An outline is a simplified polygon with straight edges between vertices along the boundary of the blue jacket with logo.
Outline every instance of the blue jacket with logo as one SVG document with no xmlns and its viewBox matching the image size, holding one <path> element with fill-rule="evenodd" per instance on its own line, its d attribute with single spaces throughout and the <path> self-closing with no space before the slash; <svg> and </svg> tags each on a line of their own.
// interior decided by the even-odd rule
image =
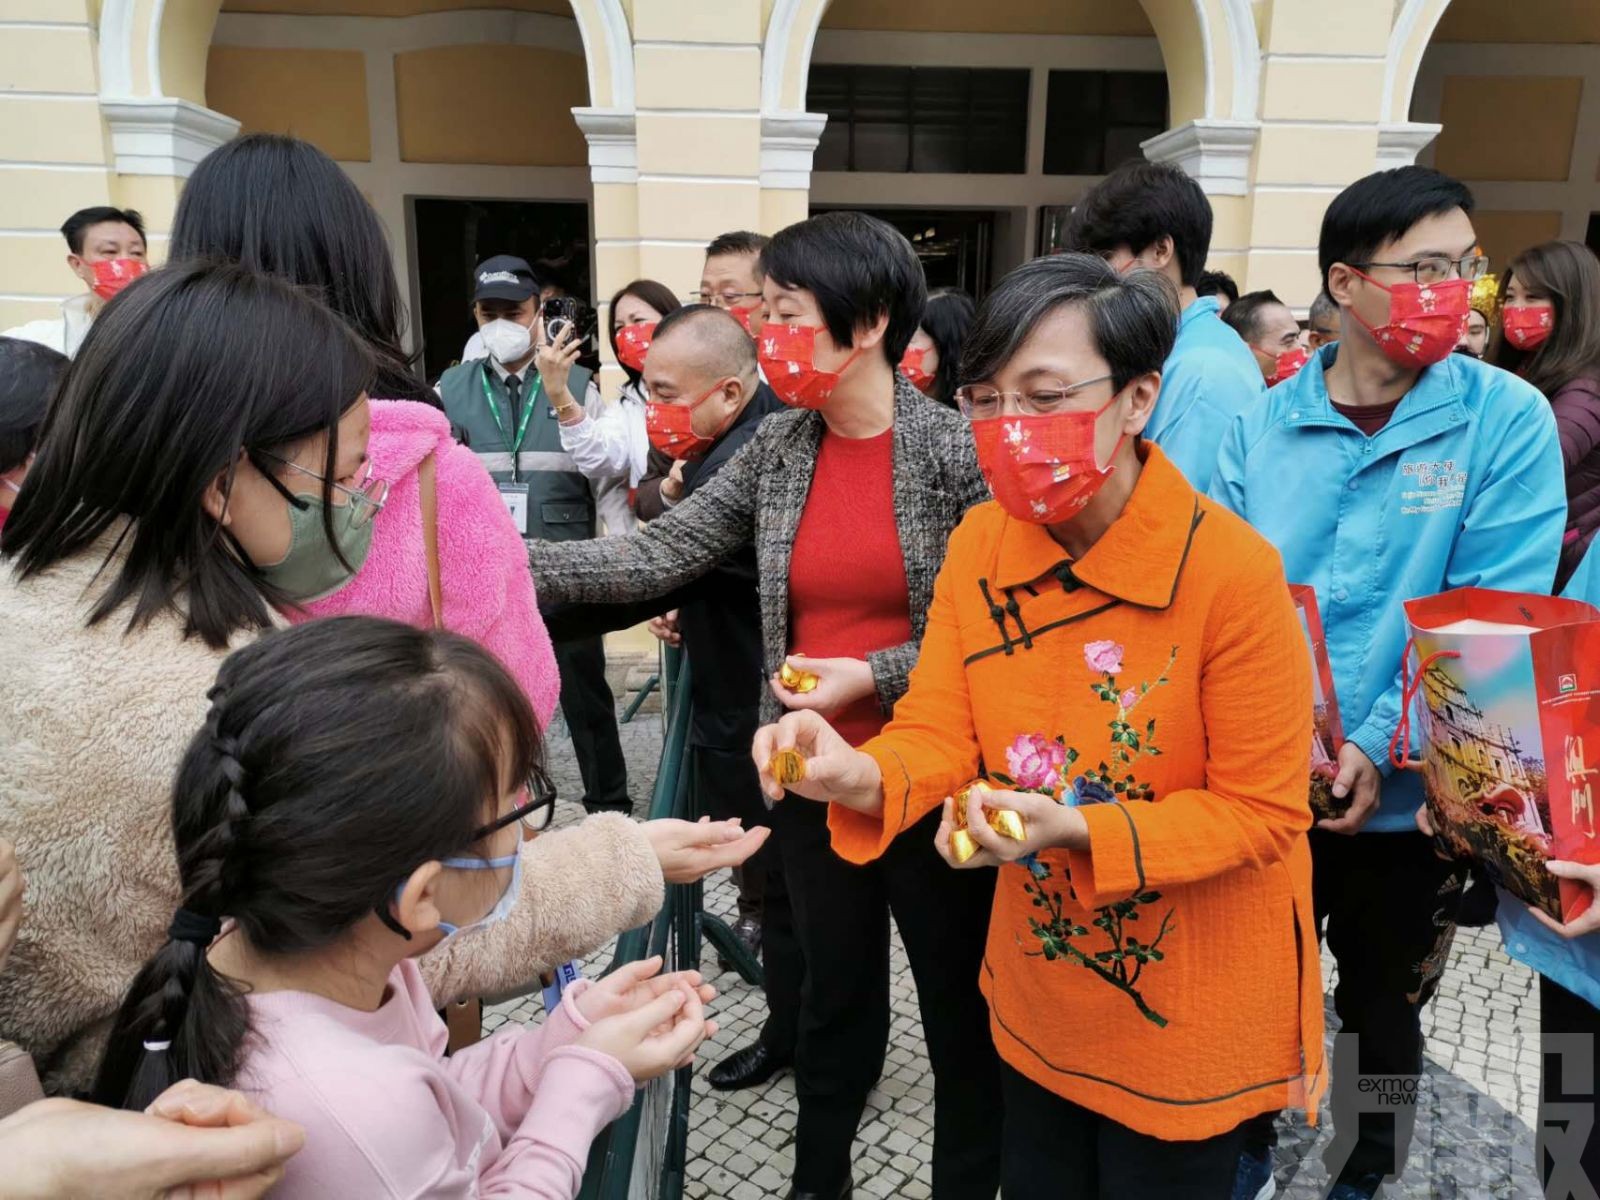
<svg viewBox="0 0 1600 1200">
<path fill-rule="evenodd" d="M 1344 732 L 1385 775 L 1379 810 L 1363 828 L 1379 832 L 1411 829 L 1423 798 L 1418 772 L 1390 772 L 1389 747 L 1401 709 L 1399 670 L 1407 638 L 1403 601 L 1462 586 L 1549 593 L 1553 585 L 1567 511 L 1563 462 L 1551 407 L 1534 387 L 1499 369 L 1458 354 L 1424 370 L 1385 427 L 1370 439 L 1331 407 L 1323 376 L 1339 348 L 1325 347 L 1297 375 L 1271 390 L 1267 402 L 1238 416 L 1224 439 L 1210 489 L 1212 497 L 1245 518 L 1280 550 L 1289 582 L 1314 586 L 1317 593 Z"/>
<path fill-rule="evenodd" d="M 1179 467 L 1195 490 L 1204 493 L 1209 485 L 1219 446 L 1233 417 L 1265 399 L 1266 383 L 1252 353 L 1235 331 L 1223 323 L 1218 315 L 1219 305 L 1214 297 L 1200 297 L 1182 312 L 1173 350 L 1164 364 L 1160 395 L 1143 436 L 1159 444 L 1170 460 Z"/>
<path fill-rule="evenodd" d="M 1600 1007 L 1600 932 L 1574 939 L 1566 939 L 1544 927 L 1524 903 L 1501 889 L 1497 911 L 1497 920 L 1508 954 L 1596 1007 Z M 1563 596 L 1583 601 L 1600 608 L 1600 551 L 1591 546 L 1563 591 Z"/>
</svg>

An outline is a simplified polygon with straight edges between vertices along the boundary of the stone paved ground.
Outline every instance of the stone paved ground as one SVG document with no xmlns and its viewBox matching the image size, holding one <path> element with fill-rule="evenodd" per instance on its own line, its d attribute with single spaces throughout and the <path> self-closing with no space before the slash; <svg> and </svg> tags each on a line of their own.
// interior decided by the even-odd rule
<svg viewBox="0 0 1600 1200">
<path fill-rule="evenodd" d="M 1531 1167 L 1539 1069 L 1537 1050 L 1537 989 L 1531 973 L 1502 954 L 1495 929 L 1461 931 L 1435 1003 L 1425 1012 L 1429 1058 L 1411 1164 L 1401 1185 L 1385 1192 L 1387 1197 L 1477 1199 L 1539 1196 Z M 873 1095 L 857 1142 L 856 1194 L 863 1197 L 928 1198 L 933 1095 L 909 970 L 896 939 L 894 951 L 893 1024 L 885 1075 Z M 786 1195 L 794 1125 L 793 1078 L 786 1074 L 760 1089 L 730 1094 L 711 1092 L 697 1075 L 689 1139 L 689 1198 L 752 1200 Z M 702 968 L 723 992 L 715 1004 L 722 1029 L 703 1053 L 699 1071 L 754 1038 L 764 1014 L 761 996 L 733 974 L 718 974 L 713 953 L 706 952 Z M 1293 1200 L 1321 1198 L 1328 1180 L 1319 1156 L 1331 1133 L 1281 1123 L 1278 1159 L 1279 1194 Z M 622 731 L 634 793 L 643 811 L 660 746 L 660 717 L 642 714 Z M 552 739 L 553 776 L 563 797 L 573 802 L 581 794 L 570 746 L 558 729 Z M 491 1010 L 485 1025 L 541 1018 L 537 996 Z M 725 875 L 707 883 L 707 909 L 725 916 L 733 912 L 733 890 Z M 585 964 L 596 975 L 611 960 L 608 946 Z M 570 803 L 561 805 L 563 823 L 581 816 Z M 1331 962 L 1324 961 L 1325 983 L 1332 984 Z"/>
</svg>

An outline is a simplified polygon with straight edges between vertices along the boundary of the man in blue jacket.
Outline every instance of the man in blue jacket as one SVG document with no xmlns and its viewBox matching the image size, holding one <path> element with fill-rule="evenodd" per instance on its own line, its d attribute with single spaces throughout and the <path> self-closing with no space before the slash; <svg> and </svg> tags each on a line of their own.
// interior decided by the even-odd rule
<svg viewBox="0 0 1600 1200">
<path fill-rule="evenodd" d="M 1198 492 L 1208 490 L 1220 443 L 1231 418 L 1262 401 L 1267 387 L 1253 356 L 1236 333 L 1221 322 L 1217 297 L 1196 295 L 1211 243 L 1213 213 L 1199 184 L 1175 165 L 1138 160 L 1121 165 L 1089 192 L 1074 210 L 1066 241 L 1072 249 L 1099 255 L 1120 272 L 1149 268 L 1164 274 L 1179 292 L 1181 313 L 1176 342 L 1164 365 L 1160 396 L 1143 437 L 1158 443 Z"/>
<path fill-rule="evenodd" d="M 1405 1163 L 1415 1109 L 1375 1105 L 1378 1093 L 1413 1090 L 1422 1059 L 1421 1007 L 1430 999 L 1453 935 L 1462 868 L 1439 860 L 1413 823 L 1423 799 L 1419 774 L 1391 769 L 1389 747 L 1401 713 L 1400 663 L 1407 642 L 1403 601 L 1467 585 L 1548 594 L 1553 583 L 1566 511 L 1562 458 L 1551 408 L 1535 389 L 1507 373 L 1451 352 L 1466 320 L 1469 282 L 1488 269 L 1471 222 L 1472 195 L 1460 182 L 1426 168 L 1408 167 L 1370 175 L 1341 192 L 1325 214 L 1318 250 L 1324 287 L 1339 309 L 1343 336 L 1229 427 L 1211 484 L 1211 496 L 1246 518 L 1281 550 L 1288 580 L 1316 588 L 1344 731 L 1333 794 L 1351 804 L 1344 817 L 1320 820 L 1312 832 L 1317 916 L 1340 969 L 1334 1001 L 1342 1026 L 1332 1065 L 1335 1138 L 1327 1156 L 1336 1200 L 1368 1198 Z M 1242 1161 L 1239 1195 L 1270 1194 L 1270 1158 L 1261 1138 Z"/>
</svg>

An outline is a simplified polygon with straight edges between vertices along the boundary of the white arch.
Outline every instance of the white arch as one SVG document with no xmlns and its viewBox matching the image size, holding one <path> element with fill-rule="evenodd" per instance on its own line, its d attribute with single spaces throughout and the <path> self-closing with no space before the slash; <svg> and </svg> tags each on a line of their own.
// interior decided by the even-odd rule
<svg viewBox="0 0 1600 1200">
<path fill-rule="evenodd" d="M 633 113 L 635 106 L 635 79 L 632 40 L 626 15 L 619 0 L 592 0 L 601 20 L 601 28 L 593 28 L 587 17 L 587 6 L 578 0 L 573 0 L 571 5 L 583 44 L 591 108 Z M 610 69 L 610 97 L 603 97 L 598 64 L 601 60 L 596 41 L 604 42 L 604 60 Z"/>
<path fill-rule="evenodd" d="M 1215 113 L 1210 77 L 1213 67 L 1212 49 L 1209 42 L 1206 49 L 1207 79 L 1207 115 L 1243 121 L 1255 120 L 1259 113 L 1261 48 L 1249 0 L 1222 0 L 1233 69 L 1233 85 L 1230 109 L 1227 113 Z M 1196 8 L 1205 29 L 1204 0 L 1195 0 Z"/>
<path fill-rule="evenodd" d="M 1404 0 L 1403 6 L 1393 25 L 1386 53 L 1383 83 L 1383 106 L 1381 119 L 1384 124 L 1409 123 L 1410 105 L 1422 54 L 1409 64 L 1403 62 L 1408 44 L 1420 30 L 1423 35 L 1422 45 L 1424 50 L 1431 40 L 1438 23 L 1448 6 L 1449 0 Z M 1402 69 L 1408 70 L 1410 77 L 1404 80 L 1402 103 L 1396 103 L 1397 82 Z"/>
<path fill-rule="evenodd" d="M 104 0 L 99 27 L 99 57 L 100 91 L 103 97 L 127 98 L 133 95 L 134 28 L 139 0 Z M 147 56 L 159 57 L 159 24 L 153 24 L 149 44 L 142 49 Z"/>
<path fill-rule="evenodd" d="M 783 95 L 786 69 L 790 55 L 790 48 L 797 32 L 803 39 L 802 64 L 809 67 L 818 29 L 827 6 L 827 0 L 815 6 L 812 16 L 801 23 L 800 15 L 808 0 L 776 0 L 769 21 L 763 49 L 761 104 L 763 113 L 777 113 L 785 110 Z M 803 93 L 796 109 L 803 110 L 805 104 Z"/>
</svg>

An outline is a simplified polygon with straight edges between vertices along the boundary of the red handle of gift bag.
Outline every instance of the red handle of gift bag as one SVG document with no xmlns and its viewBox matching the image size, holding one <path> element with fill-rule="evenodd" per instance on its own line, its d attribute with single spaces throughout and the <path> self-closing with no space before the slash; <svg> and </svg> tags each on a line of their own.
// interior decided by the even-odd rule
<svg viewBox="0 0 1600 1200">
<path fill-rule="evenodd" d="M 1402 706 L 1396 729 L 1389 747 L 1390 760 L 1394 768 L 1421 771 L 1424 767 L 1423 759 L 1413 759 L 1408 756 L 1411 707 L 1420 692 L 1426 673 L 1432 664 L 1441 659 L 1461 657 L 1459 651 L 1437 651 L 1420 660 L 1415 677 L 1411 676 L 1409 666 L 1411 655 L 1415 647 L 1415 638 L 1409 638 L 1404 649 L 1400 671 L 1402 686 Z"/>
</svg>

